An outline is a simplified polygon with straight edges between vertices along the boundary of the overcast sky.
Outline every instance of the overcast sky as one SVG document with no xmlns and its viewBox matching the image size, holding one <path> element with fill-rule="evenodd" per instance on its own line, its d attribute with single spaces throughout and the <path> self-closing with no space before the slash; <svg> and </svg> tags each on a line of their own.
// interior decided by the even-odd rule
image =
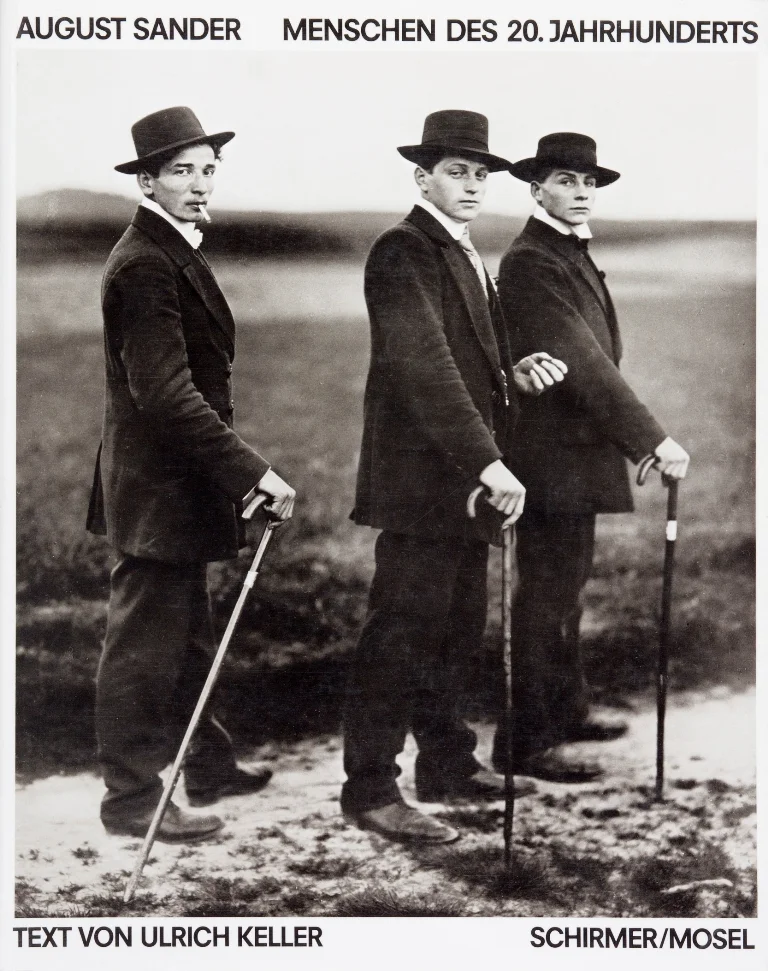
<svg viewBox="0 0 768 971">
<path fill-rule="evenodd" d="M 134 158 L 129 126 L 143 114 L 178 103 L 193 107 L 207 131 L 234 129 L 238 137 L 226 147 L 212 207 L 287 210 L 406 209 L 415 195 L 410 165 L 394 151 L 397 145 L 419 142 L 424 116 L 432 110 L 454 107 L 481 111 L 490 117 L 490 150 L 512 160 L 534 154 L 538 136 L 563 129 L 588 133 L 598 141 L 598 162 L 623 172 L 618 183 L 599 192 L 596 214 L 608 217 L 695 218 L 754 218 L 756 207 L 757 135 L 757 62 L 752 52 L 707 54 L 648 50 L 631 57 L 612 52 L 589 58 L 562 50 L 555 56 L 509 51 L 400 52 L 305 52 L 285 53 L 18 51 L 17 195 L 26 195 L 64 186 L 137 195 L 133 178 L 113 172 L 113 165 Z M 485 208 L 496 212 L 523 213 L 531 208 L 527 187 L 504 173 L 492 177 Z"/>
</svg>

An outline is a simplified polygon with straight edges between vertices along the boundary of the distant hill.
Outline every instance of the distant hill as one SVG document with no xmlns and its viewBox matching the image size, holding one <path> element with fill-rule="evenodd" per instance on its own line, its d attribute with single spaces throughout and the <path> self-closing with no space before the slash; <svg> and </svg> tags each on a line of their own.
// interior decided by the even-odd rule
<svg viewBox="0 0 768 971">
<path fill-rule="evenodd" d="M 124 223 L 131 218 L 136 206 L 135 200 L 120 195 L 79 189 L 60 189 L 17 199 L 17 220 L 20 225 L 27 227 L 44 226 L 48 228 L 56 224 L 82 224 L 86 222 L 116 222 Z"/>
<path fill-rule="evenodd" d="M 17 251 L 19 260 L 32 262 L 57 258 L 103 259 L 125 230 L 136 209 L 136 200 L 113 194 L 71 189 L 61 189 L 19 199 L 17 203 Z M 358 241 L 346 237 L 347 230 L 335 231 L 332 219 L 280 213 L 244 212 L 217 210 L 214 222 L 205 229 L 207 251 L 214 254 L 256 256 L 283 256 L 325 253 L 336 255 L 353 252 Z"/>
<path fill-rule="evenodd" d="M 249 257 L 326 255 L 361 258 L 379 234 L 402 218 L 402 213 L 366 212 L 286 213 L 216 210 L 214 222 L 205 228 L 206 250 L 211 254 Z M 120 195 L 77 189 L 60 189 L 22 198 L 17 201 L 17 250 L 20 261 L 31 262 L 60 258 L 103 259 L 127 226 L 136 208 L 136 201 Z M 649 238 L 678 237 L 715 230 L 721 234 L 754 235 L 755 224 L 743 222 L 623 221 L 599 220 L 601 242 L 627 243 Z M 500 252 L 521 229 L 525 219 L 489 213 L 482 216 L 473 228 L 473 239 L 481 251 Z"/>
</svg>

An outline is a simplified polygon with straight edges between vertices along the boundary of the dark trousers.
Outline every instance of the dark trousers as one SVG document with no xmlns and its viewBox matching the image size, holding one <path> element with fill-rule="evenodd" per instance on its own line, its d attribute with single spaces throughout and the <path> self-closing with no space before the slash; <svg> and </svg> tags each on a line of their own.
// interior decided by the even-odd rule
<svg viewBox="0 0 768 971">
<path fill-rule="evenodd" d="M 452 773 L 461 776 L 471 776 L 480 767 L 473 754 L 477 738 L 460 717 L 460 687 L 467 654 L 479 646 L 485 626 L 487 605 L 487 544 L 479 542 L 435 541 L 383 531 L 376 541 L 376 572 L 371 587 L 367 617 L 351 666 L 344 716 L 344 765 L 347 777 L 342 793 L 342 809 L 357 813 L 402 800 L 396 781 L 400 771 L 395 758 L 402 752 L 407 732 L 411 729 L 419 747 L 416 771 Z"/>
<path fill-rule="evenodd" d="M 122 555 L 112 572 L 107 631 L 97 675 L 96 692 L 96 730 L 100 762 L 107 791 L 102 803 L 102 819 L 140 814 L 157 804 L 163 787 L 158 774 L 175 756 L 210 668 L 215 648 L 205 563 L 173 564 Z M 205 785 L 227 774 L 235 764 L 230 737 L 211 715 L 204 715 L 185 762 L 186 782 Z"/>
<path fill-rule="evenodd" d="M 548 516 L 527 510 L 516 525 L 517 544 L 518 586 L 513 607 L 513 747 L 515 762 L 567 739 L 570 730 L 586 718 L 589 707 L 588 688 L 585 680 L 579 641 L 579 628 L 582 610 L 580 597 L 591 571 L 594 547 L 595 516 Z M 504 731 L 498 728 L 494 744 L 494 765 L 501 766 L 504 760 Z"/>
</svg>

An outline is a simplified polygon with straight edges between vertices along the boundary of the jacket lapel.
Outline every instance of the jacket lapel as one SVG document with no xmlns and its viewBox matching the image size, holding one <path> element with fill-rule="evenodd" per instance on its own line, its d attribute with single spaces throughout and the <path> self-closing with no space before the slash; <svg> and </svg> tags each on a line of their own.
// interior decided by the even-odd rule
<svg viewBox="0 0 768 971">
<path fill-rule="evenodd" d="M 621 360 L 622 349 L 615 309 L 608 289 L 602 282 L 602 273 L 592 264 L 595 273 L 600 280 L 600 292 L 596 288 L 596 283 L 582 267 L 579 257 L 579 252 L 570 237 L 560 233 L 540 220 L 530 217 L 524 229 L 524 233 L 532 236 L 542 242 L 568 262 L 569 266 L 576 270 L 599 304 L 604 314 L 611 336 L 616 364 Z"/>
<path fill-rule="evenodd" d="M 531 216 L 525 228 L 526 232 L 545 242 L 549 247 L 555 250 L 577 270 L 581 278 L 588 286 L 604 309 L 606 305 L 605 288 L 598 292 L 593 281 L 580 264 L 579 251 L 575 242 L 576 238 L 561 233 Z"/>
<path fill-rule="evenodd" d="M 192 261 L 183 267 L 182 271 L 197 293 L 213 317 L 234 346 L 235 327 L 234 320 L 225 298 L 218 285 L 208 264 L 203 259 L 199 260 L 193 255 Z"/>
<path fill-rule="evenodd" d="M 216 323 L 227 337 L 233 353 L 235 328 L 234 320 L 225 298 L 219 287 L 207 262 L 202 254 L 196 252 L 176 229 L 164 219 L 141 205 L 133 218 L 133 225 L 148 236 L 172 258 L 195 291 Z"/>
<path fill-rule="evenodd" d="M 498 351 L 501 358 L 501 367 L 510 378 L 515 364 L 512 359 L 507 328 L 495 286 L 491 280 L 489 284 L 489 298 L 491 319 L 495 334 Z"/>
<path fill-rule="evenodd" d="M 623 348 L 616 314 L 613 302 L 607 286 L 603 282 L 603 289 L 606 300 L 606 315 L 612 339 L 615 360 L 617 364 L 620 362 L 623 354 Z M 597 271 L 602 282 L 604 275 L 604 271 Z"/>
<path fill-rule="evenodd" d="M 489 362 L 494 378 L 502 391 L 506 394 L 506 381 L 503 373 L 498 345 L 490 310 L 488 297 L 483 291 L 474 268 L 462 250 L 457 241 L 453 239 L 443 226 L 421 207 L 415 206 L 406 219 L 441 245 L 445 260 L 466 305 L 474 332 Z M 488 293 L 492 295 L 492 284 L 486 274 Z"/>
</svg>

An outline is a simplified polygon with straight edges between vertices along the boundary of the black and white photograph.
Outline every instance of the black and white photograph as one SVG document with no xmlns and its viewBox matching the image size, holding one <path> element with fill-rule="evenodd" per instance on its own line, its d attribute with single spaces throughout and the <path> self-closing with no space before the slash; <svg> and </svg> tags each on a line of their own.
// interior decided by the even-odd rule
<svg viewBox="0 0 768 971">
<path fill-rule="evenodd" d="M 4 344 L 2 577 L 5 650 L 3 654 L 3 955 L 9 969 L 247 967 L 255 960 L 343 968 L 402 959 L 404 967 L 465 967 L 482 935 L 520 968 L 654 960 L 664 967 L 760 965 L 758 910 L 756 482 L 758 206 L 766 175 L 759 106 L 768 22 L 763 4 L 662 3 L 655 11 L 535 6 L 460 13 L 430 7 L 313 11 L 288 2 L 262 18 L 239 3 L 213 12 L 127 2 L 104 18 L 85 8 L 2 8 L 6 86 L 3 257 Z"/>
</svg>

